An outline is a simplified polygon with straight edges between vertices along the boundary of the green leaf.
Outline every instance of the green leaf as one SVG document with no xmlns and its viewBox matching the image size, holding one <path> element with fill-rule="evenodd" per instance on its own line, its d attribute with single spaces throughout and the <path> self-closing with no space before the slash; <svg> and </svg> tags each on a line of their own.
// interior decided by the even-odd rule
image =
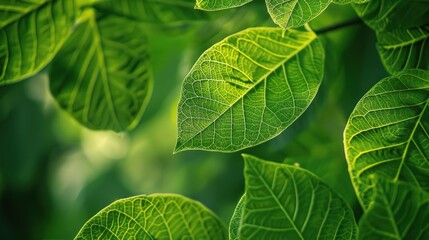
<svg viewBox="0 0 429 240">
<path fill-rule="evenodd" d="M 16 0 L 2 0 L 0 7 L 0 85 L 11 83 L 30 77 L 37 73 L 48 64 L 55 55 L 70 34 L 75 18 L 75 2 L 72 0 L 34 0 L 30 1 Z"/>
<path fill-rule="evenodd" d="M 385 31 L 418 27 L 429 23 L 429 1 L 425 0 L 374 0 L 361 4 L 354 4 L 355 11 L 365 22 L 369 26 L 375 30 L 380 31 Z"/>
<path fill-rule="evenodd" d="M 395 181 L 402 180 L 425 190 L 429 190 L 429 89 L 429 71 L 412 69 L 403 72 L 395 76 L 384 79 L 373 87 L 359 102 L 349 118 L 344 135 L 345 150 L 350 172 L 357 194 L 366 209 L 370 196 L 366 193 L 370 182 L 369 176 L 374 175 L 380 178 Z"/>
<path fill-rule="evenodd" d="M 290 30 L 284 31 L 278 28 L 250 28 L 229 37 L 208 49 L 198 60 L 184 80 L 178 112 L 178 136 L 176 151 L 191 149 L 200 149 L 230 152 L 235 151 L 262 143 L 278 135 L 299 117 L 309 105 L 317 92 L 323 76 L 324 60 L 324 51 L 322 45 L 313 32 Z"/>
<path fill-rule="evenodd" d="M 149 70 L 146 37 L 141 25 L 113 15 L 101 15 L 97 20 L 94 11 L 88 11 L 83 21 L 77 26 L 76 30 L 53 61 L 50 73 L 50 87 L 53 95 L 60 106 L 68 112 L 81 123 L 89 128 L 94 129 L 120 131 L 131 129 L 137 124 L 149 100 L 152 88 L 152 78 Z"/>
<path fill-rule="evenodd" d="M 163 239 L 227 239 L 227 231 L 224 225 L 215 214 L 198 202 L 189 199 L 178 195 L 168 194 L 154 194 L 146 196 L 145 195 L 119 200 L 113 203 L 95 215 L 85 224 L 77 235 L 75 239 Z"/>
<path fill-rule="evenodd" d="M 399 182 L 395 183 L 383 181 L 377 181 L 372 188 L 374 193 L 373 197 L 366 212 L 359 222 L 360 239 L 364 240 L 393 239 L 397 240 L 402 239 L 424 240 L 429 238 L 429 194 L 421 190 L 404 183 Z"/>
<path fill-rule="evenodd" d="M 195 0 L 120 0 L 122 1 L 114 0 L 104 0 L 106 1 L 95 2 L 94 6 L 97 10 L 114 14 L 139 21 L 155 23 L 169 23 L 190 20 L 203 19 L 206 15 L 193 9 Z"/>
<path fill-rule="evenodd" d="M 230 222 L 229 229 L 229 240 L 239 240 L 240 238 L 240 231 L 242 223 L 242 218 L 245 200 L 245 195 L 243 195 L 239 201 L 235 209 L 232 217 Z"/>
<path fill-rule="evenodd" d="M 332 0 L 333 3 L 343 5 L 353 3 L 361 4 L 367 2 L 371 0 Z"/>
<path fill-rule="evenodd" d="M 195 10 L 196 9 L 208 11 L 212 11 L 228 9 L 242 6 L 254 0 L 196 0 Z"/>
<path fill-rule="evenodd" d="M 429 47 L 429 25 L 426 26 L 404 30 L 400 29 L 388 32 L 377 32 L 378 44 L 378 50 L 385 67 L 390 73 L 394 74 L 406 69 L 417 68 L 429 70 L 429 54 L 427 54 Z"/>
<path fill-rule="evenodd" d="M 246 239 L 357 239 L 357 227 L 352 210 L 343 199 L 326 184 L 310 172 L 297 167 L 265 161 L 247 155 L 243 155 L 245 163 L 245 190 L 246 195 L 240 231 L 240 237 Z"/>
<path fill-rule="evenodd" d="M 284 29 L 300 27 L 315 18 L 320 14 L 328 7 L 332 0 L 266 0 L 267 9 L 273 20 L 277 24 Z"/>
</svg>

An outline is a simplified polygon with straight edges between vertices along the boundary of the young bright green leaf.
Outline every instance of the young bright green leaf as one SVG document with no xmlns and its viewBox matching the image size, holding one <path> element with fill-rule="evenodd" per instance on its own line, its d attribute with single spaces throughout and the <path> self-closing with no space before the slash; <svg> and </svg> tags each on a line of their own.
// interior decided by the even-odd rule
<svg viewBox="0 0 429 240">
<path fill-rule="evenodd" d="M 429 239 L 429 194 L 419 189 L 404 183 L 400 182 L 395 183 L 383 181 L 377 181 L 373 187 L 374 194 L 367 210 L 359 223 L 360 240 L 370 240 L 389 239 L 396 240 L 403 239 L 424 240 Z"/>
<path fill-rule="evenodd" d="M 75 20 L 76 9 L 74 0 L 37 0 L 27 1 L 17 0 L 2 0 L 0 4 L 0 85 L 16 82 L 23 79 L 28 78 L 37 73 L 48 64 L 55 55 L 70 34 Z"/>
<path fill-rule="evenodd" d="M 123 18 L 112 15 L 105 15 L 96 19 L 95 12 L 87 12 L 87 16 L 77 27 L 75 31 L 54 60 L 50 72 L 50 85 L 51 91 L 59 105 L 85 126 L 92 129 L 97 129 L 118 131 L 129 130 L 137 124 L 149 100 L 152 88 L 152 78 L 149 70 L 146 37 L 141 25 Z"/>
<path fill-rule="evenodd" d="M 235 209 L 232 217 L 230 222 L 229 229 L 229 240 L 239 240 L 240 238 L 240 231 L 242 222 L 242 218 L 245 200 L 245 195 L 243 195 L 241 199 L 239 201 Z"/>
<path fill-rule="evenodd" d="M 421 26 L 429 23 L 429 0 L 371 0 L 366 3 L 353 5 L 357 13 L 365 22 L 369 26 L 375 30 L 380 31 L 387 31 L 399 29 L 407 29 Z"/>
<path fill-rule="evenodd" d="M 429 71 L 412 69 L 403 72 L 395 76 L 384 79 L 373 87 L 359 102 L 350 117 L 345 130 L 344 137 L 345 150 L 351 176 L 358 196 L 363 206 L 368 208 L 369 196 L 365 193 L 370 183 L 369 176 L 374 175 L 381 178 L 395 181 L 402 180 L 425 190 L 429 190 L 429 77 Z"/>
<path fill-rule="evenodd" d="M 326 184 L 309 172 L 298 167 L 264 161 L 244 154 L 245 168 L 245 192 L 246 196 L 242 216 L 240 232 L 241 239 L 339 239 L 357 239 L 357 227 L 352 210 L 343 199 Z"/>
<path fill-rule="evenodd" d="M 117 15 L 144 22 L 159 23 L 167 23 L 178 22 L 188 20 L 203 19 L 205 15 L 200 12 L 195 10 L 194 7 L 195 0 L 165 0 L 161 1 L 157 0 L 103 0 L 98 1 L 100 2 L 95 2 L 94 7 L 100 11 L 113 13 Z"/>
<path fill-rule="evenodd" d="M 273 20 L 277 24 L 284 29 L 300 27 L 315 18 L 320 14 L 328 7 L 332 0 L 266 0 L 267 9 Z"/>
<path fill-rule="evenodd" d="M 178 136 L 176 151 L 192 149 L 200 149 L 230 152 L 235 151 L 262 143 L 278 135 L 299 117 L 309 105 L 317 92 L 323 76 L 324 60 L 324 51 L 322 45 L 313 32 L 309 32 L 294 30 L 284 30 L 277 28 L 251 28 L 230 36 L 207 50 L 198 60 L 184 80 L 182 92 L 178 110 Z"/>
<path fill-rule="evenodd" d="M 228 9 L 242 6 L 254 0 L 196 0 L 195 10 L 196 9 L 208 11 L 212 11 Z"/>
<path fill-rule="evenodd" d="M 119 200 L 113 203 L 95 215 L 85 224 L 77 235 L 75 240 L 96 239 L 138 239 L 142 240 L 167 239 L 227 239 L 227 229 L 215 214 L 198 202 L 189 199 L 182 196 L 170 194 L 153 194 L 155 195 L 140 196 Z"/>
<path fill-rule="evenodd" d="M 423 69 L 429 69 L 429 56 L 428 52 L 429 46 L 429 25 L 405 30 L 401 29 L 387 32 L 377 32 L 378 44 L 378 50 L 382 60 L 386 68 L 390 73 L 394 74 L 406 69 L 416 68 Z"/>
</svg>

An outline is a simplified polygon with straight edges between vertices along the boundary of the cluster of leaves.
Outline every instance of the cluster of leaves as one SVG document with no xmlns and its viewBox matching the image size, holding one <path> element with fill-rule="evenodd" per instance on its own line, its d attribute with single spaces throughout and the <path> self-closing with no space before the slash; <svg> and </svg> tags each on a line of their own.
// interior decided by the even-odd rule
<svg viewBox="0 0 429 240">
<path fill-rule="evenodd" d="M 392 76 L 382 80 L 363 96 L 350 116 L 344 132 L 344 147 L 353 187 L 365 213 L 357 225 L 351 208 L 333 189 L 311 173 L 297 166 L 275 163 L 244 155 L 245 192 L 237 206 L 230 223 L 229 231 L 213 213 L 195 201 L 177 195 L 158 195 L 140 196 L 117 201 L 89 220 L 77 235 L 76 239 L 109 238 L 168 239 L 186 238 L 204 239 L 233 239 L 429 239 L 429 103 L 429 55 L 427 49 L 429 34 L 429 5 L 427 1 L 415 0 L 266 0 L 267 10 L 278 28 L 259 27 L 247 29 L 226 38 L 203 53 L 184 80 L 178 111 L 178 137 L 175 152 L 196 149 L 227 152 L 237 151 L 260 144 L 277 136 L 295 121 L 308 107 L 316 95 L 324 75 L 324 48 L 316 33 L 309 28 L 307 23 L 322 13 L 332 2 L 338 4 L 352 4 L 358 15 L 377 34 L 379 54 L 388 71 Z M 9 1 L 0 7 L 2 35 L 0 53 L 1 72 L 0 83 L 5 84 L 29 77 L 39 71 L 54 57 L 50 74 L 52 92 L 60 106 L 89 128 L 120 131 L 132 128 L 139 119 L 151 92 L 151 78 L 145 48 L 145 30 L 138 21 L 168 22 L 173 18 L 196 17 L 183 1 L 96 1 L 89 3 L 61 0 Z M 196 9 L 212 11 L 243 6 L 252 0 L 197 0 Z M 141 34 L 140 38 L 130 37 L 129 32 Z M 170 8 L 175 10 L 165 14 Z"/>
</svg>

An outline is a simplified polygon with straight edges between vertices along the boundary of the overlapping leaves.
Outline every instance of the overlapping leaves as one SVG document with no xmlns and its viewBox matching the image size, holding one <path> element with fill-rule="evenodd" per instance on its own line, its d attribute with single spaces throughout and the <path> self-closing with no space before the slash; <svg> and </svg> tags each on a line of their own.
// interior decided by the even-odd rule
<svg viewBox="0 0 429 240">
<path fill-rule="evenodd" d="M 360 101 L 351 115 L 346 127 L 344 140 L 347 158 L 352 179 L 364 207 L 368 207 L 370 195 L 366 191 L 371 182 L 369 176 L 374 175 L 378 177 L 392 181 L 400 180 L 411 184 L 424 190 L 429 190 L 429 71 L 411 69 L 383 80 L 374 86 Z"/>
<path fill-rule="evenodd" d="M 76 237 L 75 240 L 86 239 L 191 239 L 227 239 L 227 232 L 226 228 L 220 220 L 209 210 L 199 203 L 181 196 L 169 194 L 157 195 L 139 196 L 117 201 L 113 203 L 90 219 L 82 228 Z"/>
<path fill-rule="evenodd" d="M 230 36 L 212 47 L 203 54 L 193 67 L 183 83 L 182 93 L 178 111 L 178 126 L 179 130 L 176 151 L 191 149 L 199 149 L 223 151 L 234 151 L 259 144 L 272 138 L 279 134 L 300 116 L 308 106 L 316 94 L 323 76 L 324 56 L 323 48 L 313 32 L 290 30 L 284 31 L 277 28 L 252 28 Z"/>
<path fill-rule="evenodd" d="M 0 85 L 11 83 L 30 77 L 38 72 L 48 64 L 58 51 L 69 35 L 76 17 L 76 9 L 74 0 L 36 0 L 30 1 L 16 0 L 2 0 L 0 8 Z"/>
<path fill-rule="evenodd" d="M 50 86 L 53 95 L 61 107 L 66 110 L 81 123 L 92 129 L 107 129 L 117 131 L 122 131 L 134 127 L 140 118 L 151 94 L 152 86 L 152 80 L 149 69 L 146 39 L 145 32 L 139 24 L 114 15 L 102 15 L 97 17 L 95 11 L 89 10 L 70 38 L 53 61 L 50 76 L 51 81 Z"/>
<path fill-rule="evenodd" d="M 329 187 L 312 174 L 302 169 L 292 166 L 264 161 L 244 154 L 245 166 L 245 179 L 246 187 L 245 196 L 242 200 L 244 204 L 238 206 L 235 216 L 241 215 L 241 222 L 235 230 L 237 239 L 357 239 L 357 229 L 353 213 L 344 200 Z"/>
</svg>

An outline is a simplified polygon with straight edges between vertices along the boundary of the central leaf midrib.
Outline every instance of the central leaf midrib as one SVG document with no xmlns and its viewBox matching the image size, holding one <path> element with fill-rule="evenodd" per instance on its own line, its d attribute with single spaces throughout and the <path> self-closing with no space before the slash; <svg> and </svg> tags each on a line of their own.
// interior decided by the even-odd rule
<svg viewBox="0 0 429 240">
<path fill-rule="evenodd" d="M 14 17 L 2 25 L 1 24 L 0 29 L 4 29 L 8 27 L 10 25 L 16 22 L 30 14 L 34 12 L 39 10 L 41 8 L 50 3 L 52 3 L 58 0 L 45 0 L 45 1 L 40 3 L 36 3 L 34 7 L 29 7 L 27 11 L 23 12 L 22 14 L 18 14 L 18 16 Z"/>
<path fill-rule="evenodd" d="M 229 105 L 231 106 L 228 107 L 223 111 L 215 118 L 198 132 L 188 139 L 177 148 L 177 150 L 179 150 L 183 147 L 190 141 L 203 132 L 209 127 L 213 124 L 230 109 L 247 95 L 250 91 L 254 89 L 274 72 L 289 60 L 295 56 L 306 47 L 312 43 L 316 38 L 316 35 L 312 35 L 314 36 L 311 38 L 302 45 L 302 47 L 297 49 L 290 54 L 290 57 L 286 58 L 282 61 L 281 61 L 259 79 L 250 87 L 238 98 Z"/>
</svg>

